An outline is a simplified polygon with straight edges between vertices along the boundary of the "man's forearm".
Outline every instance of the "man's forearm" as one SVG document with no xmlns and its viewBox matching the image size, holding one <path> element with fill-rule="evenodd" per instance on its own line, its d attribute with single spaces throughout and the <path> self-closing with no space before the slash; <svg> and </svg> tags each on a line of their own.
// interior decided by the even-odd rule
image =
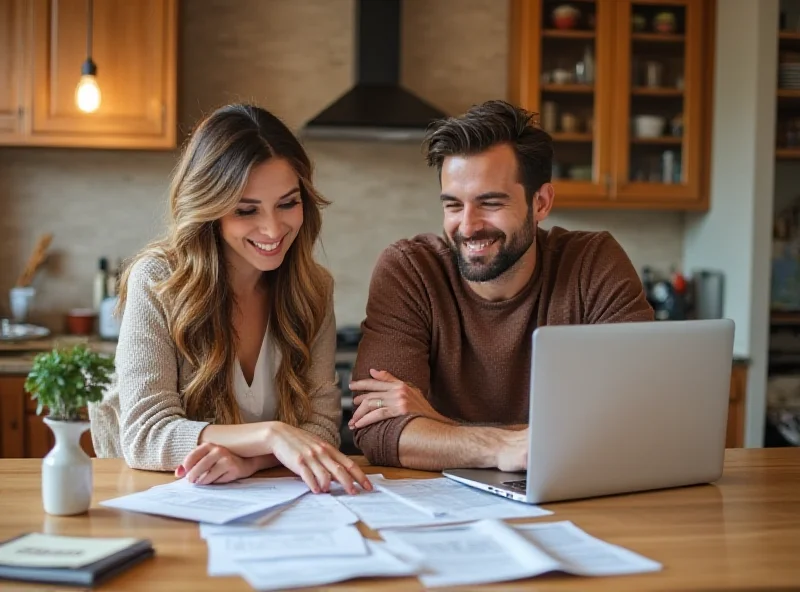
<svg viewBox="0 0 800 592">
<path fill-rule="evenodd" d="M 431 419 L 419 417 L 409 422 L 401 433 L 399 441 L 399 455 L 401 466 L 423 470 L 439 471 L 448 468 L 491 468 L 497 466 L 499 452 L 504 443 L 504 435 L 509 431 L 500 428 L 476 426 L 457 426 L 441 423 Z"/>
</svg>

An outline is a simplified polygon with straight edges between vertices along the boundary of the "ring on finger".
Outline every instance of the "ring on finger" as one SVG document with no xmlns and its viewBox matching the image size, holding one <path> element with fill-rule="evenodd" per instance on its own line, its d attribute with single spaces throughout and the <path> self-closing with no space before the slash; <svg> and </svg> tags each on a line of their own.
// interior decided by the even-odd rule
<svg viewBox="0 0 800 592">
<path fill-rule="evenodd" d="M 378 409 L 382 408 L 384 405 L 383 399 L 375 399 L 375 404 L 374 406 Z"/>
</svg>

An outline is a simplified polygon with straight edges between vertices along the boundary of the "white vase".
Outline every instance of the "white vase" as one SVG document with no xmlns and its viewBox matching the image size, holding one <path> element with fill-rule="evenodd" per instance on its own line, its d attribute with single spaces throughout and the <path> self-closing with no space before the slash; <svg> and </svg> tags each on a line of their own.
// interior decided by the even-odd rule
<svg viewBox="0 0 800 592">
<path fill-rule="evenodd" d="M 89 421 L 60 421 L 44 418 L 45 422 L 55 435 L 55 445 L 43 460 L 42 467 L 42 493 L 44 509 L 48 514 L 59 515 L 74 515 L 86 512 L 90 508 L 93 483 L 91 459 L 80 446 L 81 434 L 90 428 Z"/>
</svg>

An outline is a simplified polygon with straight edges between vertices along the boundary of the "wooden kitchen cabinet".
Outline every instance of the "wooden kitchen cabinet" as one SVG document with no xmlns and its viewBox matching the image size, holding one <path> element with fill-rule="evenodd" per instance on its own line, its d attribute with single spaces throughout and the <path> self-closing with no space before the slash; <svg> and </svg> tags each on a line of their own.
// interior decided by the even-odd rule
<svg viewBox="0 0 800 592">
<path fill-rule="evenodd" d="M 555 208 L 611 208 L 681 210 L 704 210 L 708 208 L 713 62 L 714 0 L 578 0 L 568 3 L 581 12 L 571 28 L 557 28 L 553 10 L 567 3 L 554 0 L 512 0 L 509 94 L 512 101 L 539 114 L 540 123 L 553 137 L 555 151 L 553 176 L 556 193 Z M 659 118 L 654 135 L 642 135 L 636 122 L 642 115 Z M 655 28 L 656 16 L 667 12 L 675 18 L 672 31 L 660 32 Z"/>
<path fill-rule="evenodd" d="M 740 448 L 744 447 L 744 441 L 745 407 L 747 387 L 747 365 L 740 363 L 735 363 L 733 367 L 731 378 L 731 386 L 729 403 L 726 442 L 726 448 Z"/>
<path fill-rule="evenodd" d="M 43 421 L 43 416 L 36 415 L 36 404 L 24 390 L 25 376 L 0 376 L 0 458 L 42 458 L 50 451 L 54 444 L 53 433 Z M 95 456 L 90 432 L 86 431 L 81 438 L 81 447 L 91 456 Z"/>
<path fill-rule="evenodd" d="M 177 0 L 105 0 L 94 2 L 92 57 L 97 66 L 97 79 L 101 94 L 101 106 L 93 113 L 82 113 L 75 104 L 75 89 L 81 75 L 81 66 L 86 58 L 87 0 L 26 0 L 21 4 L 11 0 L 0 0 L 0 6 L 10 14 L 13 6 L 24 6 L 24 11 L 15 10 L 14 15 L 26 36 L 13 44 L 14 50 L 0 59 L 15 64 L 23 63 L 23 92 L 15 92 L 13 100 L 0 94 L 0 118 L 10 121 L 5 112 L 17 114 L 17 125 L 23 128 L 15 134 L 1 132 L 8 124 L 0 123 L 0 144 L 11 145 L 101 148 L 170 149 L 175 147 L 177 131 L 176 118 Z M 4 48 L 11 43 L 5 24 L 0 26 L 0 42 Z"/>
<path fill-rule="evenodd" d="M 25 35 L 26 31 L 24 25 L 27 10 L 23 0 L 0 0 L 0 142 L 20 142 L 22 138 L 24 112 L 23 107 L 28 45 Z"/>
</svg>

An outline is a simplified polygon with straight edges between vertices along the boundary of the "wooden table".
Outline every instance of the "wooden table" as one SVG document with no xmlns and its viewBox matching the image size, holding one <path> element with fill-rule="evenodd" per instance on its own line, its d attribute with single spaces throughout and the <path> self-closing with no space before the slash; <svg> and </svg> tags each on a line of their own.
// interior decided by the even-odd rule
<svg viewBox="0 0 800 592">
<path fill-rule="evenodd" d="M 591 534 L 640 553 L 665 565 L 661 573 L 596 579 L 557 575 L 494 585 L 486 589 L 521 590 L 659 590 L 800 589 L 800 449 L 731 449 L 726 452 L 725 473 L 717 484 L 545 505 L 556 513 L 538 520 L 570 520 Z M 151 538 L 158 556 L 109 581 L 102 589 L 165 591 L 184 590 L 232 592 L 251 588 L 240 578 L 209 578 L 206 574 L 207 547 L 199 537 L 197 524 L 99 507 L 97 502 L 170 481 L 172 475 L 128 469 L 121 460 L 94 459 L 95 481 L 93 505 L 88 514 L 76 517 L 54 517 L 43 514 L 40 489 L 40 461 L 32 459 L 0 459 L 0 540 L 31 531 L 80 536 L 125 536 Z M 343 589 L 421 590 L 416 578 L 349 581 L 338 586 Z M 437 474 L 368 466 L 368 472 L 383 472 L 388 478 L 431 477 Z M 0 582 L 0 588 L 55 590 L 50 586 Z M 283 476 L 288 472 L 274 469 L 264 476 Z M 365 535 L 378 539 L 377 535 L 360 524 Z"/>
</svg>

